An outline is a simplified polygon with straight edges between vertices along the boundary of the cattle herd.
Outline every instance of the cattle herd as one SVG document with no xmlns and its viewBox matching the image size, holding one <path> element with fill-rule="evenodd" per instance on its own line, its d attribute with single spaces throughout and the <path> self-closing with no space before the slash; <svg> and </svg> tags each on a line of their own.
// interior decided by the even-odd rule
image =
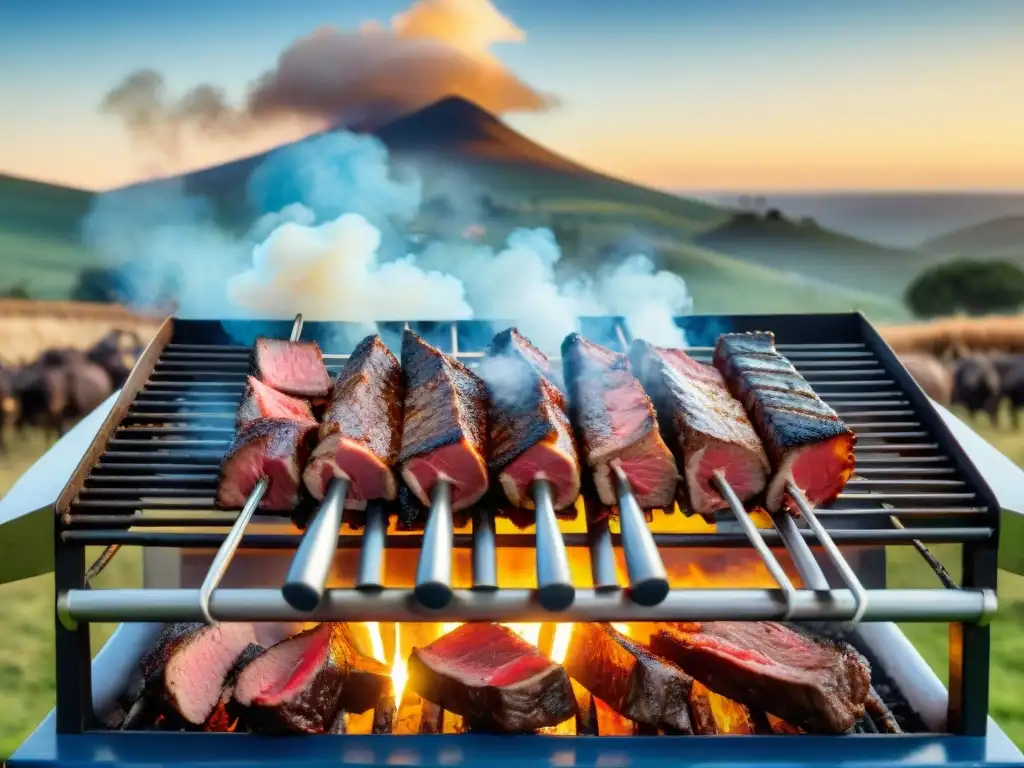
<svg viewBox="0 0 1024 768">
<path fill-rule="evenodd" d="M 941 404 L 962 406 L 973 416 L 986 413 L 994 426 L 998 426 L 999 410 L 1004 401 L 1008 404 L 1013 429 L 1019 427 L 1019 411 L 1024 405 L 1024 355 L 999 352 L 969 351 L 963 348 L 953 348 L 941 356 L 924 353 L 906 353 L 900 355 L 901 361 L 928 395 Z"/>
<path fill-rule="evenodd" d="M 7 366 L 0 362 L 0 401 L 3 405 L 0 420 L 0 450 L 6 450 L 11 426 L 20 432 L 30 426 L 42 429 L 48 441 L 55 440 L 79 419 L 93 410 L 125 382 L 144 347 L 143 339 L 135 331 L 113 330 L 88 349 L 60 348 L 45 350 L 35 361 L 20 367 Z"/>
</svg>

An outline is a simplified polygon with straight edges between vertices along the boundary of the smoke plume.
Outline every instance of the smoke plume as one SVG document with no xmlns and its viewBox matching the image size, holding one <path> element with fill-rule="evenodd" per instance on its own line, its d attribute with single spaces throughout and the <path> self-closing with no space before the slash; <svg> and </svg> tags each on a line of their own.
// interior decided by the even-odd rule
<svg viewBox="0 0 1024 768">
<path fill-rule="evenodd" d="M 461 240 L 433 242 L 419 253 L 410 253 L 402 230 L 418 211 L 422 189 L 418 180 L 391 178 L 384 144 L 372 136 L 334 132 L 276 152 L 253 175 L 248 188 L 249 203 L 260 212 L 244 237 L 230 236 L 218 227 L 206 202 L 184 195 L 180 186 L 168 182 L 102 194 L 86 222 L 86 240 L 114 262 L 148 265 L 130 284 L 135 302 L 144 305 L 173 292 L 182 317 L 286 318 L 300 312 L 309 320 L 348 321 L 364 333 L 383 320 L 448 320 L 481 318 L 513 323 L 542 350 L 556 354 L 563 337 L 576 328 L 583 315 L 624 315 L 633 333 L 662 345 L 683 345 L 684 339 L 671 317 L 690 312 L 691 304 L 682 278 L 657 270 L 647 256 L 633 256 L 588 276 L 560 282 L 555 271 L 563 253 L 549 229 L 515 229 L 498 249 Z"/>
<path fill-rule="evenodd" d="M 161 73 L 146 68 L 132 73 L 105 95 L 100 111 L 119 118 L 135 139 L 176 157 L 187 134 L 194 133 L 218 139 L 268 129 L 282 121 L 298 121 L 313 131 L 332 125 L 372 127 L 450 95 L 461 96 L 494 113 L 544 110 L 557 102 L 553 97 L 538 92 L 511 72 L 490 52 L 494 44 L 523 42 L 525 34 L 487 0 L 418 0 L 406 11 L 393 17 L 388 25 L 369 21 L 356 31 L 321 27 L 282 50 L 275 65 L 255 78 L 240 104 L 234 104 L 220 87 L 202 83 L 177 96 L 169 93 Z"/>
</svg>

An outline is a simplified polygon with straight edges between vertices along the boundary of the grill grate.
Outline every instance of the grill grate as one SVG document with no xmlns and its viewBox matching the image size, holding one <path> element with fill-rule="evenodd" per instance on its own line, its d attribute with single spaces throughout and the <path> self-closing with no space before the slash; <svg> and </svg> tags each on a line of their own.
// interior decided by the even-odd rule
<svg viewBox="0 0 1024 768">
<path fill-rule="evenodd" d="M 361 530 L 337 525 L 341 509 L 321 509 L 314 520 L 331 516 L 331 524 L 311 524 L 305 535 L 279 520 L 213 509 L 218 465 L 232 437 L 235 410 L 248 371 L 250 343 L 259 335 L 287 337 L 291 331 L 319 341 L 329 370 L 337 373 L 358 335 L 343 324 L 270 322 L 168 321 L 132 375 L 99 438 L 59 501 L 58 551 L 99 544 L 219 549 L 201 590 L 87 590 L 78 575 L 58 585 L 58 614 L 72 633 L 78 621 L 242 620 L 505 621 L 611 621 L 740 619 L 953 621 L 980 632 L 994 610 L 997 509 L 993 496 L 895 356 L 861 315 L 680 317 L 696 359 L 709 363 L 715 336 L 724 331 L 773 330 L 780 350 L 857 434 L 857 474 L 834 504 L 818 510 L 804 508 L 799 522 L 785 515 L 758 529 L 736 502 L 710 532 L 679 532 L 679 514 L 658 512 L 645 524 L 626 486 L 620 489 L 620 520 L 597 514 L 589 502 L 577 521 L 522 530 L 479 509 L 469 525 L 454 530 L 431 523 L 440 516 L 431 512 L 426 531 L 400 531 L 381 507 L 370 504 Z M 215 589 L 235 549 L 298 549 L 292 571 L 310 574 L 309 559 L 333 555 L 334 549 L 361 551 L 353 587 L 325 590 L 321 578 L 310 611 L 297 608 L 280 589 Z M 753 548 L 779 584 L 777 589 L 669 589 L 659 552 L 685 548 Z M 837 546 L 914 545 L 937 574 L 936 588 L 928 590 L 865 589 Z M 499 323 L 411 323 L 427 341 L 474 367 Z M 538 549 L 538 590 L 497 588 L 496 551 L 504 547 Z M 382 571 L 387 549 L 420 549 L 420 579 L 440 578 L 440 592 L 386 587 Z M 593 341 L 621 349 L 630 341 L 623 322 L 613 318 L 585 319 L 581 331 Z M 569 573 L 556 567 L 565 547 L 589 549 L 593 587 L 563 583 Z M 927 551 L 927 543 L 965 544 L 964 574 L 959 587 Z M 473 588 L 450 589 L 451 548 L 472 549 Z M 397 349 L 404 323 L 384 323 L 379 329 L 386 343 Z M 803 583 L 794 586 L 775 556 L 785 550 Z M 616 567 L 615 548 L 622 547 L 628 578 L 624 590 Z"/>
</svg>

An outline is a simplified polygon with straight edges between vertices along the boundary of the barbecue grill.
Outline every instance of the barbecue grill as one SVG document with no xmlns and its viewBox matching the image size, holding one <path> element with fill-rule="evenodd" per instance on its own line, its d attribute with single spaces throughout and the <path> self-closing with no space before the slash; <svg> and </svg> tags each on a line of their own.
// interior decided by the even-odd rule
<svg viewBox="0 0 1024 768">
<path fill-rule="evenodd" d="M 357 529 L 344 522 L 339 495 L 327 499 L 302 532 L 286 519 L 258 515 L 256 498 L 235 512 L 214 509 L 217 467 L 232 436 L 235 411 L 257 335 L 318 341 L 330 371 L 337 372 L 360 333 L 342 323 L 167 319 L 142 357 L 56 505 L 55 537 L 57 704 L 54 722 L 43 726 L 15 756 L 26 764 L 181 761 L 199 764 L 236 760 L 452 765 L 488 759 L 538 759 L 572 765 L 622 764 L 642 760 L 719 764 L 756 754 L 759 762 L 837 761 L 879 762 L 1024 764 L 1022 757 L 988 719 L 989 622 L 996 608 L 999 506 L 991 490 L 924 395 L 873 327 L 859 313 L 826 315 L 677 317 L 696 359 L 709 361 L 717 334 L 771 329 L 782 352 L 857 434 L 857 474 L 832 506 L 753 522 L 735 499 L 713 526 L 693 527 L 680 512 L 656 512 L 647 522 L 622 485 L 618 519 L 596 514 L 590 501 L 575 522 L 543 520 L 525 530 L 478 508 L 467 525 L 456 528 L 442 501 L 432 507 L 425 530 L 401 531 L 386 509 L 370 504 Z M 453 736 L 328 736 L 299 740 L 232 734 L 105 731 L 98 720 L 162 621 L 203 620 L 207 613 L 218 621 L 535 622 L 694 620 L 778 620 L 821 623 L 839 630 L 867 654 L 901 706 L 927 733 L 847 736 L 700 737 L 670 735 L 563 739 L 557 734 L 507 738 L 477 734 Z M 95 589 L 90 583 L 122 545 L 178 553 L 177 583 L 139 589 Z M 500 322 L 379 322 L 382 339 L 396 349 L 403 328 L 410 327 L 435 346 L 474 367 Z M 669 565 L 709 554 L 719 558 L 756 557 L 776 584 L 771 588 L 697 588 L 677 582 Z M 897 621 L 945 622 L 950 626 L 949 696 L 893 623 Z M 888 546 L 913 546 L 936 576 L 931 589 L 886 589 L 884 552 Z M 612 348 L 624 348 L 632 338 L 621 318 L 584 318 L 582 335 Z M 90 666 L 90 622 L 123 622 L 111 643 Z M 962 572 L 951 576 L 927 549 L 933 542 L 962 544 Z M 502 565 L 529 550 L 536 552 L 535 573 L 511 583 Z M 293 606 L 285 582 L 313 592 L 315 608 Z M 565 550 L 589 560 L 585 571 L 565 569 Z M 571 600 L 544 600 L 546 585 L 571 590 Z M 87 571 L 85 546 L 108 547 Z M 428 581 L 441 589 L 443 600 L 430 600 L 420 588 Z M 393 558 L 416 564 L 413 573 L 385 566 Z M 647 589 L 662 580 L 668 590 Z"/>
</svg>

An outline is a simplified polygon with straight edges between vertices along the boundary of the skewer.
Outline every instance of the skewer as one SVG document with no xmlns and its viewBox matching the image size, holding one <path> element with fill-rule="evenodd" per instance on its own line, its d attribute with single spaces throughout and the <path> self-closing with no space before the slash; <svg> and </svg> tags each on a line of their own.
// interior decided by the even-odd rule
<svg viewBox="0 0 1024 768">
<path fill-rule="evenodd" d="M 868 607 L 868 597 L 864 588 L 848 563 L 825 528 L 817 518 L 813 510 L 801 491 L 794 482 L 790 481 L 786 485 L 787 492 L 793 499 L 801 514 L 814 534 L 833 562 L 843 580 L 849 588 L 855 599 L 855 609 L 850 621 L 855 624 L 861 620 Z"/>
<path fill-rule="evenodd" d="M 384 588 L 382 574 L 387 522 L 382 506 L 378 501 L 367 505 L 365 525 L 362 536 L 362 543 L 355 584 L 356 589 L 366 591 L 377 591 Z"/>
<path fill-rule="evenodd" d="M 742 503 L 726 480 L 724 473 L 717 469 L 714 473 L 714 481 L 736 519 L 767 568 L 770 574 L 784 593 L 786 608 L 783 621 L 789 620 L 796 595 L 796 590 L 785 571 L 769 548 L 755 525 L 744 508 Z"/>
<path fill-rule="evenodd" d="M 337 478 L 330 483 L 322 502 L 313 515 L 294 555 L 282 591 L 285 600 L 298 610 L 311 611 L 319 605 L 332 564 L 344 515 L 344 505 L 349 485 L 348 479 Z"/>
<path fill-rule="evenodd" d="M 616 479 L 622 547 L 625 558 L 630 585 L 630 594 L 634 602 L 644 606 L 652 606 L 661 603 L 668 594 L 669 586 L 667 575 L 659 552 L 648 527 L 643 513 L 633 495 L 625 474 L 617 467 L 613 467 Z"/>
<path fill-rule="evenodd" d="M 269 487 L 269 479 L 264 476 L 258 480 L 232 527 L 219 548 L 199 589 L 199 608 L 204 620 L 212 626 L 217 623 L 210 613 L 210 601 L 213 592 L 223 577 L 235 552 L 240 544 L 246 527 L 258 508 Z M 289 341 L 299 341 L 303 325 L 303 317 L 301 313 L 295 315 Z"/>
<path fill-rule="evenodd" d="M 472 570 L 473 578 L 473 589 L 490 591 L 498 588 L 497 575 L 496 536 L 494 517 L 492 513 L 482 507 L 478 507 L 475 512 L 473 522 Z"/>
<path fill-rule="evenodd" d="M 422 539 L 421 550 L 418 565 L 414 593 L 418 601 L 427 608 L 436 609 L 444 608 L 452 600 L 453 594 L 451 587 L 453 530 L 453 518 L 451 504 L 451 488 L 448 480 L 438 480 L 432 490 L 431 505 Z"/>
<path fill-rule="evenodd" d="M 560 531 L 553 504 L 553 488 L 547 480 L 534 480 L 532 487 L 532 493 L 535 505 L 536 561 L 538 600 L 543 607 L 552 611 L 560 611 L 570 606 L 574 600 L 575 593 L 565 545 Z"/>
</svg>

